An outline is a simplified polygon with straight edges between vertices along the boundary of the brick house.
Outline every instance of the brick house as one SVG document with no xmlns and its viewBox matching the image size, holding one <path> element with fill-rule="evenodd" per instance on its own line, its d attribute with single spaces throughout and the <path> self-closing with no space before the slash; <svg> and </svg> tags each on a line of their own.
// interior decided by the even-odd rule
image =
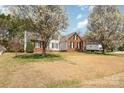
<svg viewBox="0 0 124 93">
<path fill-rule="evenodd" d="M 75 33 L 72 33 L 66 36 L 62 36 L 58 33 L 51 37 L 50 40 L 50 41 L 47 47 L 47 51 L 69 51 L 67 52 L 76 51 L 80 51 L 80 52 L 84 50 L 83 47 L 83 42 L 81 38 L 78 33 L 74 32 Z M 37 38 L 40 36 L 36 36 L 36 38 L 37 39 L 33 40 L 34 44 L 34 52 L 37 53 L 42 52 L 42 40 L 41 42 L 40 38 Z"/>
<path fill-rule="evenodd" d="M 78 33 L 74 32 L 76 33 L 72 33 L 68 36 L 67 43 L 67 51 L 81 51 L 79 52 L 83 51 L 83 42 L 81 38 Z"/>
</svg>

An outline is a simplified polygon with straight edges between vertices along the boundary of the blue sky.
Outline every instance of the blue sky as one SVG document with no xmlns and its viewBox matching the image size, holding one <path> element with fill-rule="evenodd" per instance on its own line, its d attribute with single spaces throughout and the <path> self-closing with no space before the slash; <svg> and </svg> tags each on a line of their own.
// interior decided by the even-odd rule
<svg viewBox="0 0 124 93">
<path fill-rule="evenodd" d="M 66 7 L 69 19 L 69 25 L 67 30 L 66 33 L 67 34 L 74 32 L 85 33 L 83 32 L 87 31 L 86 26 L 87 22 L 87 18 L 89 14 L 90 8 L 92 7 L 88 6 L 84 6 L 72 5 L 67 5 L 69 6 L 64 6 Z"/>
<path fill-rule="evenodd" d="M 87 31 L 87 26 L 86 28 L 87 24 L 87 21 L 88 23 L 87 18 L 88 16 L 90 11 L 92 10 L 93 6 L 78 5 L 66 5 L 65 7 L 67 10 L 69 20 L 67 21 L 69 21 L 69 25 L 65 32 L 61 34 L 65 34 L 63 35 L 68 34 L 74 32 L 80 32 L 81 36 L 82 35 Z M 124 14 L 124 6 L 119 6 L 120 11 Z M 0 6 L 1 9 L 3 7 L 1 6 Z"/>
<path fill-rule="evenodd" d="M 65 6 L 67 10 L 69 17 L 69 26 L 67 30 L 66 29 L 66 34 L 68 34 L 74 32 L 79 32 L 83 35 L 87 30 L 87 27 L 86 27 L 88 20 L 87 22 L 87 18 L 89 14 L 89 13 L 93 7 L 94 6 L 86 6 L 82 5 L 84 6 L 72 5 L 67 5 L 69 6 Z M 119 6 L 120 11 L 124 14 L 124 6 Z"/>
</svg>

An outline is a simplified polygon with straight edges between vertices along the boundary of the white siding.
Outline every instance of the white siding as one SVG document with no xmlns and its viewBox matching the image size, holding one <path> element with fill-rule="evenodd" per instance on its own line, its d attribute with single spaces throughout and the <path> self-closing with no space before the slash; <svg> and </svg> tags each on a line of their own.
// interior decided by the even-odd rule
<svg viewBox="0 0 124 93">
<path fill-rule="evenodd" d="M 59 40 L 51 40 L 49 44 L 49 50 L 53 50 L 58 51 L 60 50 L 60 46 L 59 42 L 60 44 Z"/>
<path fill-rule="evenodd" d="M 40 48 L 40 42 L 35 42 L 35 48 Z"/>
<path fill-rule="evenodd" d="M 67 43 L 65 42 L 61 42 L 60 45 L 60 50 L 67 50 Z"/>
</svg>

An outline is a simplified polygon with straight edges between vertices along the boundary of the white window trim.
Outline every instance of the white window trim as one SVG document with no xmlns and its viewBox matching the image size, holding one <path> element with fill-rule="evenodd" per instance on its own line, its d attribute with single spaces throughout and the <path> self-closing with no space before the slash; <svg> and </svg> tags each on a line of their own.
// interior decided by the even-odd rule
<svg viewBox="0 0 124 93">
<path fill-rule="evenodd" d="M 40 42 L 35 42 L 35 48 L 40 48 Z"/>
<path fill-rule="evenodd" d="M 59 44 L 57 43 L 52 42 L 52 49 L 59 49 Z"/>
<path fill-rule="evenodd" d="M 78 42 L 77 47 L 78 45 L 78 49 L 80 49 L 80 42 Z"/>
<path fill-rule="evenodd" d="M 74 35 L 74 39 L 77 40 L 77 35 Z"/>
<path fill-rule="evenodd" d="M 69 43 L 71 44 L 70 47 L 70 48 L 74 48 L 74 42 Z"/>
</svg>

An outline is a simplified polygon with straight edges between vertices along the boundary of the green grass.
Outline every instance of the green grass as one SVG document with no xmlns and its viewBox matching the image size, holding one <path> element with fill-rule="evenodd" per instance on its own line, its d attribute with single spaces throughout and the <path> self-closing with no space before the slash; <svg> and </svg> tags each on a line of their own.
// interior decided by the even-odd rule
<svg viewBox="0 0 124 93">
<path fill-rule="evenodd" d="M 70 80 L 72 81 L 66 80 L 65 81 L 61 81 L 50 84 L 46 87 L 51 88 L 66 88 L 64 87 L 69 88 L 73 87 L 74 88 L 75 87 L 76 88 L 80 87 L 80 81 L 76 80 Z"/>
<path fill-rule="evenodd" d="M 55 54 L 47 54 L 47 56 L 45 56 L 45 57 L 40 54 L 23 54 L 19 55 L 15 57 L 12 58 L 18 61 L 29 62 L 43 61 L 46 62 L 53 62 L 57 60 L 62 60 L 63 59 L 62 56 Z"/>
</svg>

